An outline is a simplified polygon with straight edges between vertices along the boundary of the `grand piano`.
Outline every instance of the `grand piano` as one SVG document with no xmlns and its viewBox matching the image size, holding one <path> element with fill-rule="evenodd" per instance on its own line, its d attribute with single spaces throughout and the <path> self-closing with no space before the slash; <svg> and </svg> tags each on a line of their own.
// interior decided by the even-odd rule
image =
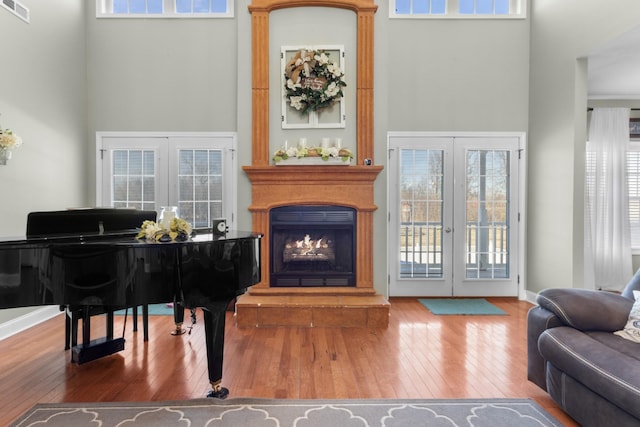
<svg viewBox="0 0 640 427">
<path fill-rule="evenodd" d="M 145 304 L 176 302 L 188 308 L 203 308 L 209 378 L 212 388 L 208 397 L 225 398 L 229 391 L 221 385 L 224 344 L 225 312 L 230 301 L 260 280 L 260 234 L 231 231 L 222 236 L 214 234 L 212 229 L 199 229 L 189 240 L 180 242 L 149 242 L 135 238 L 135 231 L 112 233 L 105 232 L 28 238 L 6 238 L 0 241 L 0 308 L 53 305 L 73 306 L 132 307 Z M 107 338 L 102 341 L 78 344 L 71 350 L 79 354 L 84 351 L 109 351 L 115 346 L 124 348 L 124 338 Z"/>
</svg>

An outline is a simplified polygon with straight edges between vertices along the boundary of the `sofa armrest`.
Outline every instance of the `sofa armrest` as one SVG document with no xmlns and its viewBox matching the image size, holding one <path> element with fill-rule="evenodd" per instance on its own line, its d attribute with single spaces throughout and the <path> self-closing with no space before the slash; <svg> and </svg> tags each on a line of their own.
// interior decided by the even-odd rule
<svg viewBox="0 0 640 427">
<path fill-rule="evenodd" d="M 611 292 L 569 288 L 545 289 L 538 294 L 537 301 L 540 306 L 553 313 L 566 325 L 582 331 L 600 331 L 611 332 L 622 329 L 627 321 L 633 302 L 622 296 Z"/>
<path fill-rule="evenodd" d="M 546 361 L 539 352 L 538 341 L 541 334 L 548 329 L 563 326 L 563 322 L 552 312 L 539 306 L 531 308 L 528 313 L 527 320 L 527 378 L 534 383 L 546 391 Z"/>
</svg>

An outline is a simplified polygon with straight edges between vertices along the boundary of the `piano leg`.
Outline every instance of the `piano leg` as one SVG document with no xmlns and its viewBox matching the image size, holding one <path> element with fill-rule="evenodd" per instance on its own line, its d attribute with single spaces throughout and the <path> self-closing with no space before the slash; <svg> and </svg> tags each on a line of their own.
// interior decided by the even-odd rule
<svg viewBox="0 0 640 427">
<path fill-rule="evenodd" d="M 171 335 L 183 335 L 186 331 L 182 327 L 184 320 L 184 310 L 185 308 L 183 302 L 176 299 L 175 298 L 173 304 L 175 328 Z"/>
<path fill-rule="evenodd" d="M 206 340 L 207 355 L 209 379 L 213 389 L 207 394 L 207 397 L 224 399 L 229 395 L 229 390 L 221 385 L 222 379 L 224 344 L 226 309 L 229 301 L 222 301 L 209 304 L 203 308 L 204 319 Z"/>
</svg>

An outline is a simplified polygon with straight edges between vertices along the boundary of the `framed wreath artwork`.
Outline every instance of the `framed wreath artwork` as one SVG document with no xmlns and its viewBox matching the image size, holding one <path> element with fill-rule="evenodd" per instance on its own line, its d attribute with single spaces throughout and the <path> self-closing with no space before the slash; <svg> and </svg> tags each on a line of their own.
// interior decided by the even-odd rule
<svg viewBox="0 0 640 427">
<path fill-rule="evenodd" d="M 345 128 L 345 98 L 344 89 L 346 85 L 344 78 L 344 48 L 340 46 L 324 46 L 290 47 L 284 46 L 281 52 L 282 84 L 282 128 Z"/>
</svg>

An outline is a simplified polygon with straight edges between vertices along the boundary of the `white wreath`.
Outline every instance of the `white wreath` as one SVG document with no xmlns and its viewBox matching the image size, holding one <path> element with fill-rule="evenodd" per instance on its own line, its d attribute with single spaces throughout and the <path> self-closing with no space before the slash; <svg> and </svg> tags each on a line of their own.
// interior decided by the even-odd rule
<svg viewBox="0 0 640 427">
<path fill-rule="evenodd" d="M 304 114 L 310 111 L 316 111 L 328 107 L 344 96 L 342 89 L 347 84 L 343 81 L 344 75 L 339 65 L 330 60 L 329 54 L 322 50 L 301 49 L 296 53 L 285 67 L 284 76 L 285 97 L 292 107 Z"/>
</svg>

